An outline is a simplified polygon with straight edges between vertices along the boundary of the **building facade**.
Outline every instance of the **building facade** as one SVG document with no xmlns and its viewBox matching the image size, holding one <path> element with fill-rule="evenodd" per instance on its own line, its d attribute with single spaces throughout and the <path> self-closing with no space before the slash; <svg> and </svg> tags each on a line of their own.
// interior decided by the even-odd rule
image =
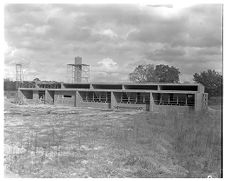
<svg viewBox="0 0 226 181">
<path fill-rule="evenodd" d="M 32 86 L 27 86 L 18 89 L 18 98 L 21 103 L 40 103 L 71 106 L 78 107 L 91 107 L 107 109 L 131 108 L 132 109 L 141 109 L 149 111 L 155 111 L 161 108 L 177 107 L 178 109 L 185 110 L 192 110 L 199 111 L 207 109 L 208 99 L 208 94 L 204 93 L 204 86 L 200 84 L 185 84 L 151 83 L 146 84 L 118 83 L 72 83 L 74 84 L 64 83 L 53 85 L 44 84 L 40 83 Z"/>
</svg>

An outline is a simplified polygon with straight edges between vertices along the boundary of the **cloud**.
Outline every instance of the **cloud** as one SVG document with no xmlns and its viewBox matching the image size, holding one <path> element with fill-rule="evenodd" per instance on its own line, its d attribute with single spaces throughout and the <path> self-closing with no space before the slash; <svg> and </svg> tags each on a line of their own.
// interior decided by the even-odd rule
<svg viewBox="0 0 226 181">
<path fill-rule="evenodd" d="M 113 39 L 116 38 L 117 38 L 117 34 L 110 29 L 106 29 L 101 32 L 99 33 L 101 34 L 109 37 Z"/>
<path fill-rule="evenodd" d="M 220 5 L 213 6 L 204 5 L 202 6 L 196 6 L 189 8 L 187 8 L 179 14 L 165 18 L 164 16 L 160 16 L 155 19 L 150 18 L 149 23 L 145 23 L 140 24 L 138 30 L 133 32 L 129 34 L 128 38 L 129 40 L 145 42 L 158 42 L 167 43 L 173 46 L 187 46 L 202 47 L 221 46 L 222 38 L 222 20 L 221 22 L 222 10 Z M 214 11 L 216 13 L 214 17 L 213 15 Z"/>
<path fill-rule="evenodd" d="M 61 81 L 65 81 L 66 63 L 72 63 L 75 56 L 82 56 L 84 63 L 91 64 L 91 70 L 97 72 L 91 73 L 93 80 L 127 80 L 129 72 L 133 71 L 135 64 L 142 62 L 157 64 L 162 63 L 178 67 L 183 74 L 184 79 L 188 79 L 192 80 L 192 75 L 194 71 L 199 72 L 204 69 L 213 68 L 220 71 L 222 67 L 222 5 L 196 5 L 182 8 L 169 5 L 159 6 L 117 5 L 87 5 L 65 4 L 10 4 L 5 6 L 5 40 L 10 49 L 5 55 L 5 65 L 10 72 L 15 72 L 15 63 L 19 62 L 26 66 L 27 79 L 32 79 L 37 75 L 42 79 L 51 79 Z M 99 74 L 97 71 L 106 71 Z"/>
<path fill-rule="evenodd" d="M 102 60 L 97 62 L 98 66 L 99 64 L 99 70 L 102 71 L 100 70 L 108 72 L 117 71 L 118 69 L 118 64 L 110 58 L 105 58 Z"/>
<path fill-rule="evenodd" d="M 93 66 L 92 67 L 91 76 L 92 80 L 94 81 L 103 82 L 116 82 L 129 81 L 128 78 L 129 78 L 128 75 L 130 72 L 132 67 L 133 70 L 135 67 L 136 66 L 129 64 L 131 65 L 126 64 L 119 66 L 119 64 L 117 62 L 110 58 L 104 58 L 96 63 L 98 64 Z M 93 78 L 92 77 L 95 77 L 95 79 Z"/>
</svg>

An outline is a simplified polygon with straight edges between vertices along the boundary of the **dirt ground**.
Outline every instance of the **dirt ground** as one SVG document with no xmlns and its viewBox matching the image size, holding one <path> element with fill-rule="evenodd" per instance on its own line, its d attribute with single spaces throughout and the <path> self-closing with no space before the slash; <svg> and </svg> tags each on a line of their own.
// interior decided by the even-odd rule
<svg viewBox="0 0 226 181">
<path fill-rule="evenodd" d="M 4 144 L 5 142 L 4 155 L 5 177 L 60 177 L 58 178 L 83 177 L 105 178 L 112 177 L 191 177 L 190 173 L 188 169 L 180 163 L 180 158 L 175 153 L 173 130 L 166 124 L 172 124 L 172 120 L 169 116 L 163 115 L 159 116 L 158 113 L 151 113 L 133 110 L 123 110 L 119 111 L 94 109 L 90 108 L 79 108 L 62 106 L 40 105 L 16 105 L 5 101 L 4 114 Z M 208 177 L 206 173 L 200 177 Z M 158 120 L 169 120 L 165 122 Z"/>
</svg>

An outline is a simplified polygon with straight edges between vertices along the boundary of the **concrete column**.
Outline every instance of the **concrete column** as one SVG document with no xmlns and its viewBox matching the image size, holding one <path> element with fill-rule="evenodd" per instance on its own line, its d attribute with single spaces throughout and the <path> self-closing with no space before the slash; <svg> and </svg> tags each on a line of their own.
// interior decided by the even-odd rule
<svg viewBox="0 0 226 181">
<path fill-rule="evenodd" d="M 38 90 L 33 90 L 33 99 L 35 103 L 39 103 L 39 97 Z"/>
<path fill-rule="evenodd" d="M 202 93 L 196 93 L 195 96 L 195 111 L 201 111 L 202 109 Z"/>
<path fill-rule="evenodd" d="M 75 99 L 75 107 L 79 107 L 81 104 L 82 97 L 80 96 L 79 91 L 76 91 L 75 96 L 76 94 Z"/>
<path fill-rule="evenodd" d="M 113 109 L 115 105 L 116 107 L 117 103 L 117 102 L 114 94 L 111 90 L 111 104 L 110 108 Z"/>
<path fill-rule="evenodd" d="M 149 111 L 152 111 L 153 113 L 154 109 L 154 101 L 153 96 L 151 91 L 150 94 L 150 104 Z"/>
<path fill-rule="evenodd" d="M 24 101 L 24 96 L 21 90 L 19 88 L 17 94 L 18 94 L 17 101 L 19 103 L 23 103 Z"/>
<path fill-rule="evenodd" d="M 74 98 L 74 107 L 77 107 L 77 103 L 76 100 L 77 102 L 77 98 L 76 94 L 77 96 L 77 91 L 74 91 L 73 100 Z"/>
<path fill-rule="evenodd" d="M 88 102 L 88 94 L 87 96 L 88 92 L 86 92 L 86 102 Z M 76 92 L 77 92 L 77 91 L 76 90 Z"/>
<path fill-rule="evenodd" d="M 49 91 L 47 90 L 45 90 L 45 103 L 49 104 L 53 104 L 53 97 L 51 96 Z"/>
</svg>

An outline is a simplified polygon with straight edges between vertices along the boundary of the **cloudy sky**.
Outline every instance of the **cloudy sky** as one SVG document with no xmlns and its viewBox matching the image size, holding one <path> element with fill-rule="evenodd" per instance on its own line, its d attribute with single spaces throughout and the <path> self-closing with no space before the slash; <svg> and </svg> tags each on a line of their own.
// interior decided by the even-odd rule
<svg viewBox="0 0 226 181">
<path fill-rule="evenodd" d="M 128 75 L 138 64 L 167 64 L 177 67 L 181 71 L 180 82 L 191 81 L 194 73 L 209 69 L 214 69 L 222 73 L 222 9 L 221 5 L 197 5 L 182 7 L 175 5 L 151 6 L 153 5 L 137 5 L 133 4 L 129 5 L 93 5 L 57 4 L 53 5 L 47 4 L 35 4 L 29 5 L 21 4 L 5 5 L 5 44 L 6 48 L 5 57 L 5 77 L 15 79 L 15 64 L 20 63 L 23 65 L 24 79 L 28 80 L 32 80 L 36 77 L 45 80 L 68 81 L 66 73 L 66 64 L 74 62 L 74 56 L 82 56 L 83 62 L 91 65 L 91 81 L 128 81 Z"/>
</svg>

